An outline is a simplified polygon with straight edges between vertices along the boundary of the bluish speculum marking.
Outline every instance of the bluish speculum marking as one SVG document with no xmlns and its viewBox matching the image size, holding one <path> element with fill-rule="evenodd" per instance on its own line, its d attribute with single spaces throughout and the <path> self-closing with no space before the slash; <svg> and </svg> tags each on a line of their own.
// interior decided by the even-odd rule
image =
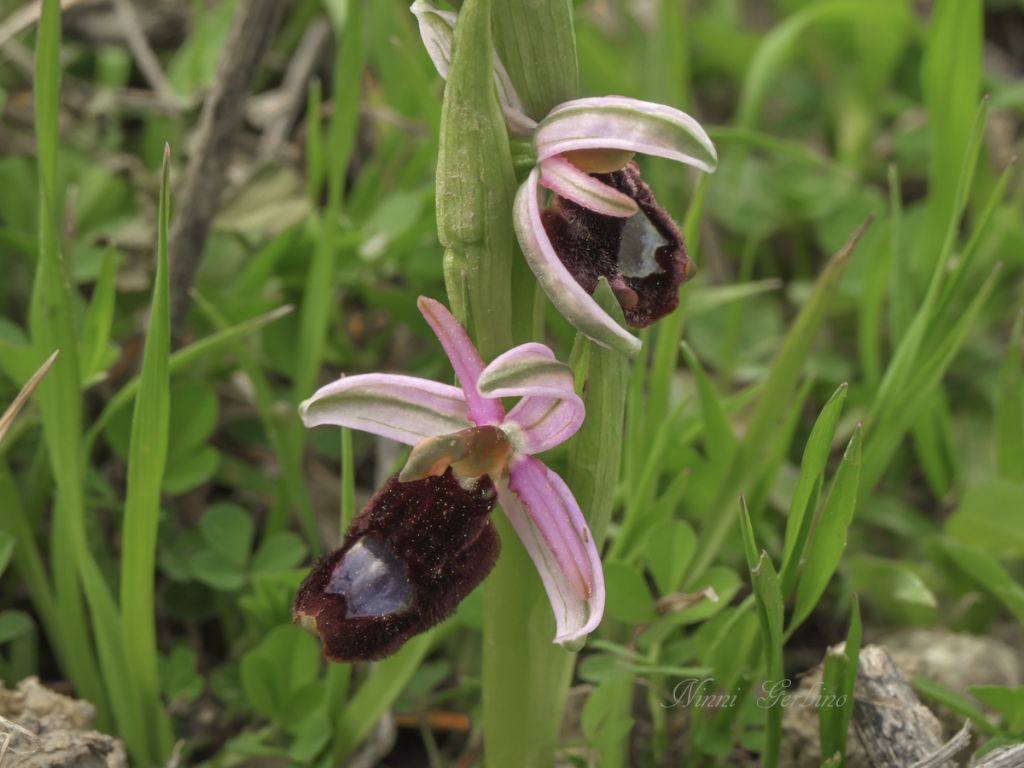
<svg viewBox="0 0 1024 768">
<path fill-rule="evenodd" d="M 409 607 L 413 596 L 406 565 L 395 555 L 387 544 L 373 536 L 367 535 L 356 543 L 345 555 L 332 574 L 326 592 L 345 596 L 347 603 L 346 618 L 380 616 L 396 613 Z"/>
<path fill-rule="evenodd" d="M 663 237 L 644 213 L 640 211 L 627 219 L 623 228 L 618 256 L 619 273 L 625 277 L 636 277 L 641 278 L 663 270 L 656 260 L 657 249 L 669 244 L 667 240 Z"/>
</svg>

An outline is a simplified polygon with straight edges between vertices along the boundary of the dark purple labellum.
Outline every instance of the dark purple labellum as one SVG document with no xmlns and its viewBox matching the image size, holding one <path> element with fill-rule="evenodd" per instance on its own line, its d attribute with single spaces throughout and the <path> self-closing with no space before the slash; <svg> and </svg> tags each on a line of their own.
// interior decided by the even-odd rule
<svg viewBox="0 0 1024 768">
<path fill-rule="evenodd" d="M 655 200 L 650 188 L 642 181 L 637 163 L 630 162 L 622 170 L 593 176 L 633 199 L 641 210 L 630 218 L 618 218 L 596 213 L 562 197 L 555 196 L 552 204 L 542 212 L 542 223 L 560 259 L 579 284 L 590 293 L 595 292 L 600 276 L 607 278 L 623 310 L 627 322 L 633 327 L 645 327 L 672 312 L 678 306 L 678 289 L 692 271 L 679 228 Z"/>
<path fill-rule="evenodd" d="M 449 468 L 443 475 L 409 482 L 399 482 L 396 475 L 390 478 L 354 520 L 341 547 L 322 560 L 301 584 L 294 603 L 293 618 L 321 636 L 325 657 L 337 662 L 377 660 L 394 652 L 412 636 L 426 630 L 452 614 L 459 603 L 487 576 L 497 560 L 501 542 L 488 516 L 496 504 L 493 485 L 487 476 L 479 478 L 471 490 L 464 489 Z"/>
</svg>

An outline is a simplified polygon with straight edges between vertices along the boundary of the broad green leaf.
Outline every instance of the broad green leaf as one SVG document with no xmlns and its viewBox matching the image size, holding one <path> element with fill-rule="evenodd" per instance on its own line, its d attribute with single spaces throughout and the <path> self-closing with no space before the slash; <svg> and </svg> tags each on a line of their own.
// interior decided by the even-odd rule
<svg viewBox="0 0 1024 768">
<path fill-rule="evenodd" d="M 964 493 L 955 511 L 945 522 L 945 532 L 962 544 L 995 555 L 1011 555 L 1024 558 L 1024 515 L 1019 514 L 1024 510 L 1024 484 L 997 479 L 969 487 Z"/>
<path fill-rule="evenodd" d="M 907 611 L 911 608 L 935 609 L 939 604 L 935 595 L 911 564 L 904 560 L 891 560 L 865 554 L 856 554 L 851 557 L 847 564 L 852 589 L 865 597 L 876 611 L 894 618 L 908 618 Z"/>
<path fill-rule="evenodd" d="M 943 547 L 959 568 L 965 572 L 993 597 L 1003 604 L 1008 611 L 1015 616 L 1018 622 L 1024 625 L 1024 589 L 997 560 L 988 553 L 965 546 L 957 542 L 948 539 L 943 542 Z"/>
<path fill-rule="evenodd" d="M 728 607 L 733 598 L 739 590 L 742 583 L 740 576 L 732 569 L 722 566 L 713 566 L 705 571 L 703 575 L 695 579 L 691 586 L 693 590 L 702 590 L 710 587 L 719 598 L 717 602 L 709 600 L 703 600 L 678 612 L 668 614 L 664 619 L 669 623 L 675 625 L 690 625 L 704 621 Z"/>
<path fill-rule="evenodd" d="M 22 611 L 10 610 L 0 611 L 0 645 L 8 643 L 35 630 L 35 623 L 30 615 Z"/>
<path fill-rule="evenodd" d="M 244 566 L 226 559 L 223 554 L 213 549 L 203 549 L 191 557 L 190 568 L 191 575 L 200 582 L 214 589 L 227 592 L 233 592 L 239 590 L 245 585 L 246 577 Z"/>
<path fill-rule="evenodd" d="M 848 386 L 844 383 L 834 392 L 821 411 L 813 427 L 803 452 L 798 483 L 793 494 L 785 531 L 785 540 L 781 580 L 783 595 L 789 595 L 796 581 L 814 511 L 812 504 L 821 485 L 821 481 L 831 450 L 836 428 L 847 394 Z"/>
<path fill-rule="evenodd" d="M 624 412 L 628 388 L 629 362 L 620 354 L 590 341 L 579 335 L 577 343 L 588 348 L 585 379 L 582 395 L 588 416 L 569 444 L 569 459 L 566 480 L 585 515 L 598 545 L 603 544 L 614 507 L 615 490 L 620 474 Z M 624 325 L 621 309 L 606 281 L 602 279 L 595 293 L 595 301 Z"/>
<path fill-rule="evenodd" d="M 199 524 L 200 533 L 207 546 L 221 556 L 231 565 L 241 569 L 248 562 L 253 542 L 254 528 L 250 514 L 243 507 L 231 502 L 220 502 L 208 507 Z"/>
<path fill-rule="evenodd" d="M 255 710 L 271 718 L 280 719 L 285 716 L 292 694 L 315 680 L 321 665 L 318 641 L 295 625 L 286 624 L 273 628 L 255 648 L 244 655 L 240 664 L 241 682 L 247 700 Z"/>
<path fill-rule="evenodd" d="M 173 461 L 169 461 L 165 472 L 162 486 L 165 493 L 172 495 L 182 494 L 199 486 L 213 478 L 220 465 L 221 456 L 220 452 L 209 446 L 202 446 L 191 453 L 177 457 Z"/>
<path fill-rule="evenodd" d="M 681 520 L 666 520 L 656 527 L 652 528 L 644 549 L 647 557 L 647 566 L 651 573 L 660 594 L 665 595 L 672 593 L 680 587 L 683 576 L 698 546 L 696 534 L 690 524 Z"/>
<path fill-rule="evenodd" d="M 160 658 L 160 672 L 162 689 L 166 696 L 173 700 L 188 702 L 194 701 L 203 691 L 204 681 L 197 671 L 197 655 L 189 646 L 179 643 L 174 646 L 170 654 Z"/>
<path fill-rule="evenodd" d="M 654 601 L 641 571 L 634 566 L 619 562 L 605 563 L 604 572 L 607 593 L 606 602 L 606 615 L 628 624 L 637 625 L 649 623 L 655 619 Z"/>
<path fill-rule="evenodd" d="M 838 566 L 846 545 L 847 530 L 853 518 L 856 505 L 861 464 L 861 429 L 857 428 L 849 443 L 817 522 L 806 550 L 806 562 L 799 579 L 795 603 L 787 632 L 787 637 L 808 617 L 822 595 Z"/>
<path fill-rule="evenodd" d="M 306 555 L 307 548 L 300 537 L 289 531 L 280 531 L 267 536 L 256 551 L 252 559 L 251 568 L 253 573 L 286 571 L 297 566 Z"/>
<path fill-rule="evenodd" d="M 936 4 L 927 29 L 924 55 L 921 66 L 921 83 L 926 108 L 929 114 L 930 151 L 928 219 L 931 226 L 926 228 L 924 240 L 920 245 L 923 253 L 933 252 L 941 240 L 942 222 L 954 214 L 956 191 L 961 170 L 960 153 L 968 143 L 972 128 L 972 117 L 980 95 L 982 62 L 983 28 L 983 10 L 981 0 L 946 1 Z"/>
</svg>

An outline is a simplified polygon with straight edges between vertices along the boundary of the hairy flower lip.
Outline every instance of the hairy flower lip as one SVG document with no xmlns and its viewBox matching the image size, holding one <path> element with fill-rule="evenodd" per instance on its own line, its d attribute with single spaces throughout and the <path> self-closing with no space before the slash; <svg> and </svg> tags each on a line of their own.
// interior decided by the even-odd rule
<svg viewBox="0 0 1024 768">
<path fill-rule="evenodd" d="M 491 433 L 500 454 L 503 439 L 508 439 L 508 455 L 497 455 L 498 474 L 490 475 L 503 510 L 525 546 L 544 583 L 556 620 L 556 642 L 574 648 L 600 623 L 604 606 L 604 586 L 599 554 L 583 515 L 563 480 L 532 455 L 551 449 L 576 433 L 584 417 L 584 404 L 575 391 L 572 372 L 544 345 L 532 342 L 510 349 L 486 365 L 463 328 L 441 303 L 421 296 L 417 304 L 450 359 L 461 387 L 456 388 L 406 376 L 367 374 L 348 377 L 322 387 L 301 406 L 300 413 L 307 426 L 329 424 L 359 429 L 414 445 L 433 440 L 424 468 L 439 471 L 449 448 L 459 461 L 472 459 L 472 438 Z M 506 414 L 502 398 L 519 398 L 519 402 Z M 486 456 L 468 472 L 476 472 L 495 456 Z M 424 467 L 410 470 L 418 477 Z"/>
<path fill-rule="evenodd" d="M 601 276 L 607 278 L 631 327 L 647 327 L 678 307 L 680 285 L 691 275 L 692 269 L 678 226 L 657 203 L 648 187 L 641 178 L 636 163 L 629 162 L 623 170 L 601 176 L 601 182 L 613 187 L 636 204 L 638 212 L 628 219 L 607 216 L 570 200 L 558 198 L 541 214 L 542 223 L 554 250 L 566 268 L 589 295 L 593 293 Z"/>
<path fill-rule="evenodd" d="M 485 476 L 468 485 L 457 480 L 450 470 L 439 476 L 403 484 L 393 475 L 358 514 L 346 534 L 344 544 L 318 563 L 298 588 L 293 608 L 293 620 L 321 639 L 325 657 L 337 662 L 370 661 L 392 654 L 412 636 L 428 629 L 452 614 L 460 602 L 486 577 L 497 561 L 501 542 L 488 516 L 496 504 L 494 484 Z"/>
</svg>

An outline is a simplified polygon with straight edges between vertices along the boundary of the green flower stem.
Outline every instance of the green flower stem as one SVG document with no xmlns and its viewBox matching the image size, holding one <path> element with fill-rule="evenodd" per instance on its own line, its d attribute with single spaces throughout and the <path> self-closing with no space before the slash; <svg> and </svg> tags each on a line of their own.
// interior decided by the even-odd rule
<svg viewBox="0 0 1024 768">
<path fill-rule="evenodd" d="M 512 346 L 514 338 L 530 338 L 535 328 L 533 312 L 516 304 L 514 332 L 512 296 L 514 244 L 511 210 L 516 184 L 507 132 L 491 78 L 492 43 L 492 5 L 490 0 L 466 0 L 461 8 L 442 114 L 437 186 L 438 236 L 445 248 L 445 277 L 452 311 L 471 328 L 484 359 L 492 359 Z M 553 645 L 554 619 L 535 568 L 506 520 L 495 516 L 503 544 L 503 553 L 485 588 L 484 660 L 483 669 L 485 757 L 488 766 L 550 766 L 574 656 Z M 529 110 L 544 112 L 555 103 L 575 95 L 576 72 L 569 3 L 561 0 L 527 9 L 518 4 L 499 3 L 496 22 L 513 79 L 539 87 L 527 89 Z M 528 39 L 541 50 L 560 50 L 559 58 L 570 62 L 533 61 L 530 54 L 510 43 Z M 533 27 L 533 15 L 542 11 L 550 23 Z M 551 33 L 561 45 L 538 39 Z"/>
</svg>

